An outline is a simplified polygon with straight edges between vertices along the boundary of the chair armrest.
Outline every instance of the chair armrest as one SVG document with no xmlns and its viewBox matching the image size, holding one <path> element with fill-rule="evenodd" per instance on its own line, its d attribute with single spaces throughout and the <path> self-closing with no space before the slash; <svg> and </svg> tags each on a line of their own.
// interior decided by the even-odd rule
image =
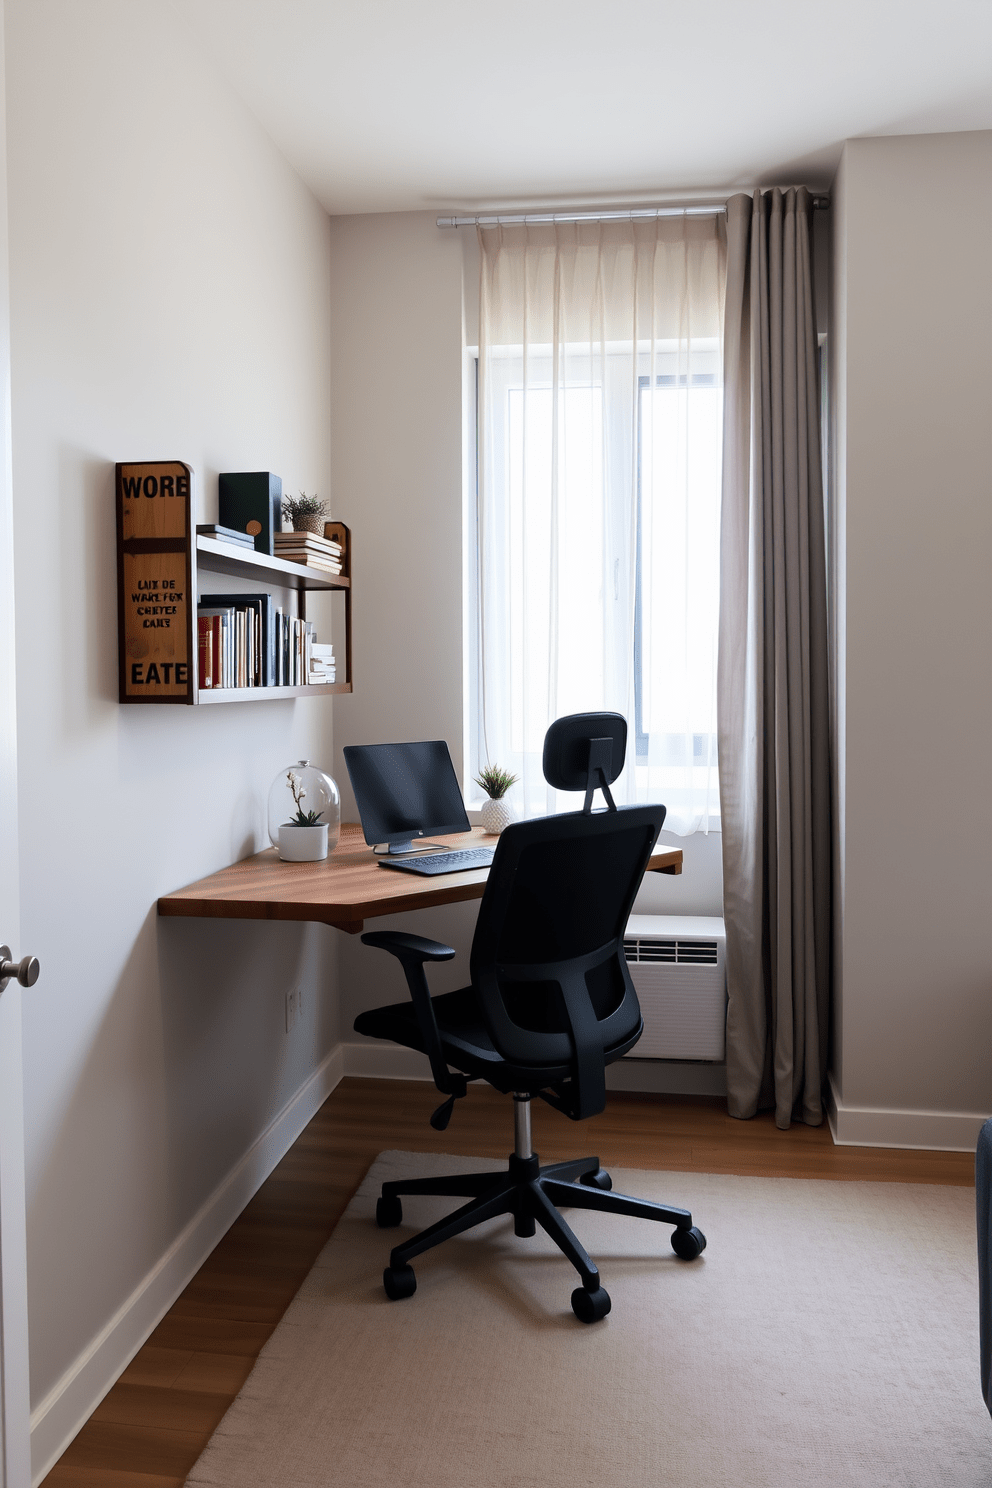
<svg viewBox="0 0 992 1488">
<path fill-rule="evenodd" d="M 363 944 L 386 950 L 398 958 L 401 962 L 436 1086 L 443 1094 L 458 1097 L 465 1094 L 466 1082 L 462 1074 L 453 1074 L 448 1070 L 424 969 L 424 961 L 446 961 L 454 958 L 455 950 L 441 943 L 406 932 L 380 931 L 361 935 Z"/>
<path fill-rule="evenodd" d="M 417 962 L 432 961 L 440 962 L 452 959 L 456 953 L 454 948 L 421 936 L 404 932 L 388 931 L 380 931 L 363 934 L 361 938 L 363 944 L 383 949 L 403 960 L 412 960 Z"/>
</svg>

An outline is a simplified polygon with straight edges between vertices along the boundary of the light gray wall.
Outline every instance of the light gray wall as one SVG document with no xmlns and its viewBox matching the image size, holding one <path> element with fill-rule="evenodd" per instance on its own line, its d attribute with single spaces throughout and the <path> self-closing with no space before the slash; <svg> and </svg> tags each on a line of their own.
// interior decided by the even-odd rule
<svg viewBox="0 0 992 1488">
<path fill-rule="evenodd" d="M 202 519 L 215 519 L 218 469 L 275 469 L 290 489 L 329 491 L 329 230 L 327 218 L 187 36 L 168 5 L 115 0 L 6 0 L 22 940 L 41 960 L 42 980 L 23 1002 L 32 1402 L 44 1401 L 337 1039 L 337 1021 L 327 980 L 331 932 L 322 929 L 156 920 L 157 897 L 265 845 L 266 791 L 277 770 L 303 753 L 330 763 L 331 704 L 307 701 L 192 709 L 118 706 L 113 462 L 182 457 L 197 473 Z M 283 995 L 298 980 L 305 984 L 304 1021 L 285 1035 Z"/>
<path fill-rule="evenodd" d="M 468 415 L 474 391 L 463 349 L 478 341 L 478 259 L 474 233 L 438 229 L 433 212 L 341 217 L 332 220 L 332 327 L 333 331 L 332 452 L 336 512 L 352 525 L 355 553 L 355 695 L 338 701 L 335 718 L 336 761 L 345 818 L 357 819 L 341 751 L 345 744 L 431 737 L 447 738 L 459 774 L 463 763 L 464 693 L 463 488 L 470 482 L 464 455 L 471 444 Z M 651 875 L 635 907 L 642 913 L 722 914 L 720 834 L 682 839 L 662 834 L 685 850 L 685 871 L 679 879 Z M 358 1010 L 404 994 L 402 978 L 386 956 L 342 935 L 339 942 L 342 1024 L 346 1037 Z M 463 905 L 381 921 L 447 941 L 459 951 L 454 962 L 432 969 L 432 988 L 443 990 L 465 984 L 477 906 Z"/>
<path fill-rule="evenodd" d="M 828 345 L 829 413 L 830 420 L 827 495 L 827 542 L 830 666 L 830 703 L 834 808 L 832 844 L 833 890 L 833 964 L 831 1026 L 831 1063 L 834 1079 L 841 1084 L 843 1023 L 846 782 L 846 588 L 847 338 L 847 179 L 846 158 L 843 154 L 832 190 L 830 217 L 832 232 L 832 311 Z"/>
<path fill-rule="evenodd" d="M 331 411 L 333 482 L 336 513 L 351 526 L 353 545 L 355 693 L 337 701 L 335 723 L 336 777 L 342 788 L 342 819 L 358 820 L 341 751 L 346 744 L 422 738 L 446 738 L 459 775 L 462 767 L 462 373 L 463 321 L 462 249 L 458 232 L 438 230 L 433 213 L 411 213 L 332 218 L 331 324 L 334 347 Z M 358 1010 L 404 994 L 389 958 L 342 934 L 338 942 L 342 1021 L 346 1038 Z M 474 906 L 455 906 L 376 921 L 376 928 L 404 927 L 454 944 L 462 954 L 431 981 L 439 989 L 465 984 Z"/>
<path fill-rule="evenodd" d="M 848 141 L 835 188 L 835 390 L 841 414 L 835 426 L 840 761 L 841 765 L 841 1004 L 833 1072 L 845 1106 L 912 1112 L 992 1112 L 992 793 L 989 783 L 992 696 L 988 663 L 992 641 L 992 325 L 992 132 Z"/>
</svg>

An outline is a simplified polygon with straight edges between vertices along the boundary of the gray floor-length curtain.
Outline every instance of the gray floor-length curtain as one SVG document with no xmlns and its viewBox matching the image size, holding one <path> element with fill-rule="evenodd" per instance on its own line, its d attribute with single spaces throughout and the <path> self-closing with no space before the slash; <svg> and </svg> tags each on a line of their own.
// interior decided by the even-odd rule
<svg viewBox="0 0 992 1488">
<path fill-rule="evenodd" d="M 821 1122 L 827 1051 L 830 962 L 830 791 L 825 550 L 816 333 L 811 275 L 811 198 L 802 189 L 734 196 L 728 204 L 728 255 L 724 355 L 724 424 L 718 696 L 718 728 L 728 979 L 727 1077 L 729 1114 L 745 1118 L 773 1105 L 778 1126 L 785 1129 L 794 1117 L 813 1125 Z"/>
</svg>

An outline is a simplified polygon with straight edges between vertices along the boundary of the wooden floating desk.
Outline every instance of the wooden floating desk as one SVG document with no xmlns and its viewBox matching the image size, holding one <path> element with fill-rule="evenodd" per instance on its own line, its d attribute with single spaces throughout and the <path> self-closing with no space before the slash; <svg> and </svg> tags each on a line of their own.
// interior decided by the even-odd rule
<svg viewBox="0 0 992 1488">
<path fill-rule="evenodd" d="M 325 861 L 310 863 L 282 862 L 273 848 L 259 853 L 158 900 L 160 916 L 235 919 L 321 922 L 352 934 L 360 932 L 367 918 L 482 898 L 489 868 L 427 877 L 380 868 L 358 825 L 344 824 L 338 845 Z M 682 871 L 682 850 L 658 845 L 649 862 L 647 870 L 679 875 Z M 496 844 L 477 827 L 468 833 L 437 839 L 450 847 Z"/>
</svg>

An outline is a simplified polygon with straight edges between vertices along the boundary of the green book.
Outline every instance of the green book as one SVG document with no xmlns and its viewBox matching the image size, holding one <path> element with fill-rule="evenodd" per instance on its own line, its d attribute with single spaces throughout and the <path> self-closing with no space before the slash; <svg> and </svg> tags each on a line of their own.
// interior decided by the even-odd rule
<svg viewBox="0 0 992 1488">
<path fill-rule="evenodd" d="M 220 473 L 219 478 L 219 522 L 224 526 L 253 537 L 255 550 L 270 556 L 274 555 L 274 534 L 282 528 L 282 479 L 269 472 L 242 472 L 238 473 Z"/>
</svg>

